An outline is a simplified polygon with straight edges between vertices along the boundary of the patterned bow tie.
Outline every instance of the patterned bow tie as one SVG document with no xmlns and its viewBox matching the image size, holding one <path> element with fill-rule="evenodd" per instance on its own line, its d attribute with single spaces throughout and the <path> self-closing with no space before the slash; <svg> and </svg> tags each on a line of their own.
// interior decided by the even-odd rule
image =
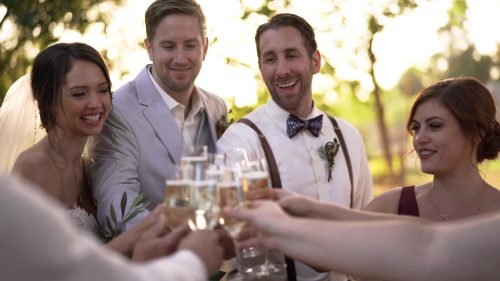
<svg viewBox="0 0 500 281">
<path fill-rule="evenodd" d="M 315 137 L 318 137 L 321 130 L 322 126 L 323 115 L 322 114 L 316 117 L 307 120 L 303 120 L 291 113 L 287 119 L 287 133 L 290 139 L 294 136 L 304 128 L 308 129 Z"/>
</svg>

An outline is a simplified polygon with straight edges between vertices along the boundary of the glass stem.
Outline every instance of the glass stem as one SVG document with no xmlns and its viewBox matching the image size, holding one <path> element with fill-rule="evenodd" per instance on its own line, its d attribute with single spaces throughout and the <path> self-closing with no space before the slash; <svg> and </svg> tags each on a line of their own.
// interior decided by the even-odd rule
<svg viewBox="0 0 500 281">
<path fill-rule="evenodd" d="M 237 269 L 238 273 L 236 274 L 243 274 L 242 256 L 242 254 L 239 248 L 239 243 L 237 239 L 233 239 L 233 243 L 234 243 L 236 257 L 237 265 Z"/>
<path fill-rule="evenodd" d="M 269 272 L 269 253 L 267 248 L 265 247 L 263 247 L 264 262 L 263 266 L 264 264 L 264 274 L 268 274 Z"/>
</svg>

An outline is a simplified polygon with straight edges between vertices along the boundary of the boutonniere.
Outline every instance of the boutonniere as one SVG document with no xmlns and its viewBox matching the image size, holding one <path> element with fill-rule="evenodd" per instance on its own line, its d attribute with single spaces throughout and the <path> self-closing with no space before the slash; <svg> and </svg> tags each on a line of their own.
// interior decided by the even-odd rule
<svg viewBox="0 0 500 281">
<path fill-rule="evenodd" d="M 328 181 L 329 183 L 332 177 L 332 169 L 335 163 L 335 157 L 339 150 L 340 146 L 339 142 L 338 142 L 337 138 L 334 138 L 333 142 L 328 142 L 323 146 L 319 148 L 319 150 L 320 158 L 326 161 L 326 165 L 328 170 Z"/>
<path fill-rule="evenodd" d="M 226 115 L 221 116 L 221 118 L 216 121 L 215 126 L 217 137 L 218 140 L 223 134 L 228 127 L 232 124 L 234 120 L 232 116 L 232 110 L 231 108 L 228 112 L 228 114 Z"/>
</svg>

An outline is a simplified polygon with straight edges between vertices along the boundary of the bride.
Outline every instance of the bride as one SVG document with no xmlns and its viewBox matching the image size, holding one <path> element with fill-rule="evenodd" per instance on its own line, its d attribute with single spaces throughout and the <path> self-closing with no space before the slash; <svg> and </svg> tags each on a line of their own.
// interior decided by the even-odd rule
<svg viewBox="0 0 500 281">
<path fill-rule="evenodd" d="M 14 106 L 19 108 L 9 108 L 15 115 L 21 111 L 29 111 L 34 102 L 30 95 L 30 78 L 26 75 L 17 81 L 12 87 L 0 112 L 1 120 L 0 126 L 10 126 L 13 132 L 19 130 L 22 137 L 15 134 L 2 134 L 12 137 L 10 141 L 18 146 L 10 151 L 1 151 L 4 170 L 10 169 L 10 161 L 17 156 L 19 149 L 25 149 L 27 145 L 20 141 L 34 142 L 40 140 L 18 155 L 12 169 L 12 174 L 16 174 L 34 183 L 64 205 L 72 222 L 91 232 L 97 233 L 97 224 L 95 220 L 96 208 L 93 200 L 87 165 L 83 153 L 88 137 L 100 133 L 111 109 L 111 83 L 107 67 L 100 54 L 91 46 L 81 43 L 59 43 L 51 46 L 39 53 L 34 60 L 31 75 L 31 86 L 32 94 L 38 105 L 39 114 L 34 110 L 23 118 L 7 119 L 6 108 Z M 134 228 L 109 241 L 108 246 L 131 257 L 134 245 L 140 237 L 142 232 L 154 226 L 154 219 L 148 218 Z M 21 99 L 28 107 L 15 103 Z M 38 122 L 46 131 L 46 135 L 39 129 Z M 158 212 L 153 212 L 151 217 L 158 216 Z M 25 124 L 25 129 L 12 126 L 21 126 Z"/>
</svg>

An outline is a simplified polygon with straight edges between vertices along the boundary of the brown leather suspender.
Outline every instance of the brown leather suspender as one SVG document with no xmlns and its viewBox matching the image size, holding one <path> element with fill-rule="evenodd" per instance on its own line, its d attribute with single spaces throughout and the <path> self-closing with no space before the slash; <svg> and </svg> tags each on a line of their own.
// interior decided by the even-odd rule
<svg viewBox="0 0 500 281">
<path fill-rule="evenodd" d="M 352 166 L 349 155 L 345 140 L 344 141 L 343 135 L 339 126 L 335 118 L 328 116 L 332 123 L 337 136 L 338 136 L 341 147 L 344 154 L 348 170 L 350 182 L 351 183 L 350 200 L 350 208 L 353 208 L 353 198 L 354 186 L 353 175 Z"/>
<path fill-rule="evenodd" d="M 245 118 L 242 118 L 237 121 L 247 125 L 253 129 L 257 134 L 261 143 L 268 165 L 270 177 L 271 179 L 272 187 L 277 188 L 282 188 L 282 186 L 279 172 L 275 158 L 270 146 L 266 138 L 257 126 L 250 120 Z"/>
</svg>

